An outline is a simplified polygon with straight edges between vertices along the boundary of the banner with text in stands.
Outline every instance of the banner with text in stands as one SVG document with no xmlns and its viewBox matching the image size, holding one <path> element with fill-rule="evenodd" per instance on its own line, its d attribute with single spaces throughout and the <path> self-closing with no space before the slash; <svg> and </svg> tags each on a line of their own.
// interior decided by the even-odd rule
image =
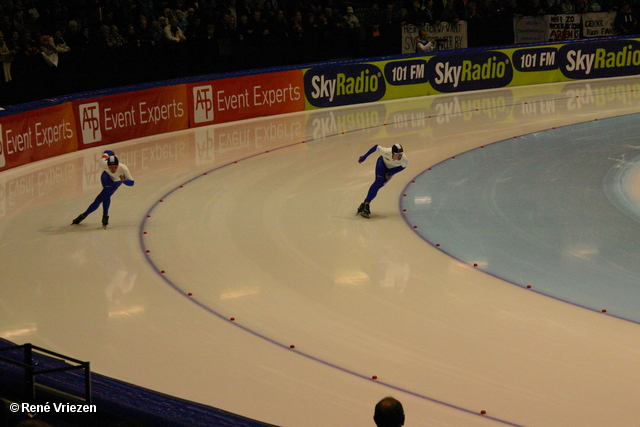
<svg viewBox="0 0 640 427">
<path fill-rule="evenodd" d="M 40 109 L 5 117 L 0 123 L 0 171 L 39 160 L 71 152 L 76 151 L 78 146 L 78 138 L 76 132 L 76 125 L 73 112 L 70 104 L 62 104 Z"/>
<path fill-rule="evenodd" d="M 583 24 L 582 36 L 586 38 L 597 37 L 606 37 L 615 35 L 614 26 L 614 22 L 616 15 L 615 10 L 610 12 L 587 13 L 582 15 L 582 26 Z"/>
<path fill-rule="evenodd" d="M 604 12 L 577 14 L 566 14 L 535 16 L 523 16 L 514 17 L 514 43 L 519 44 L 586 38 L 614 36 L 614 27 L 613 27 L 616 11 L 611 12 Z"/>
<path fill-rule="evenodd" d="M 573 39 L 577 39 L 581 38 L 581 14 L 559 14 L 557 15 L 544 15 L 545 21 L 549 30 L 547 40 L 550 41 L 556 41 Z"/>
<path fill-rule="evenodd" d="M 189 84 L 187 90 L 190 108 L 190 122 L 192 127 L 202 126 L 251 118 L 296 112 L 304 110 L 304 92 L 301 69 L 265 74 L 242 76 Z"/>
<path fill-rule="evenodd" d="M 423 27 L 407 24 L 402 26 L 402 53 L 416 53 L 416 47 L 419 31 L 422 29 L 426 30 L 428 39 L 432 38 L 436 39 L 436 51 L 467 48 L 467 21 L 459 21 L 455 23 L 442 22 L 432 25 L 428 24 Z"/>
<path fill-rule="evenodd" d="M 80 149 L 123 141 L 173 131 L 187 129 L 189 125 L 189 117 L 185 84 L 148 89 L 80 100 L 72 102 L 79 129 Z"/>
</svg>

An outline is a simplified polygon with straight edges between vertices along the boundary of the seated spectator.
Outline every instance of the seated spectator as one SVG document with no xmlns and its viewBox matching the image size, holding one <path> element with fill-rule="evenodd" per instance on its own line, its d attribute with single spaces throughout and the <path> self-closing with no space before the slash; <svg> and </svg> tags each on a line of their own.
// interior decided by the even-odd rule
<svg viewBox="0 0 640 427">
<path fill-rule="evenodd" d="M 133 24 L 128 24 L 125 29 L 125 33 L 123 35 L 125 42 L 125 46 L 130 49 L 136 49 L 141 48 L 142 43 L 138 33 L 137 33 L 135 28 Z"/>
<path fill-rule="evenodd" d="M 571 0 L 562 0 L 561 5 L 561 9 L 563 14 L 570 14 L 575 13 L 575 5 L 573 1 Z"/>
<path fill-rule="evenodd" d="M 229 24 L 224 26 L 225 30 L 231 33 L 236 32 L 238 40 L 243 41 L 243 42 L 247 40 L 249 35 L 248 29 L 249 31 L 248 16 L 243 14 L 239 16 L 239 17 L 237 22 L 235 26 L 235 31 L 233 28 L 233 17 L 230 15 L 225 15 L 225 19 L 228 17 L 227 23 Z"/>
<path fill-rule="evenodd" d="M 19 34 L 24 32 L 27 28 L 25 20 L 23 11 L 19 9 L 17 9 L 14 14 L 13 25 L 15 31 L 18 31 Z"/>
<path fill-rule="evenodd" d="M 434 10 L 434 4 L 433 0 L 427 0 L 424 8 L 421 12 L 421 19 L 422 25 L 434 25 L 436 22 L 436 14 Z"/>
<path fill-rule="evenodd" d="M 126 39 L 121 35 L 119 29 L 116 25 L 112 25 L 110 28 L 110 34 L 111 42 L 113 43 L 113 47 L 119 49 L 124 47 L 126 43 Z"/>
<path fill-rule="evenodd" d="M 453 23 L 457 23 L 460 19 L 454 7 L 454 1 L 448 1 L 444 9 L 440 15 L 439 20 L 441 22 Z"/>
<path fill-rule="evenodd" d="M 65 32 L 64 37 L 67 46 L 73 51 L 77 48 L 82 44 L 82 36 L 80 28 L 76 20 L 70 20 L 67 25 L 67 28 Z"/>
<path fill-rule="evenodd" d="M 617 35 L 627 35 L 636 34 L 637 30 L 637 19 L 634 12 L 632 10 L 629 3 L 625 2 L 618 11 L 614 20 L 614 29 Z"/>
<path fill-rule="evenodd" d="M 219 63 L 219 46 L 216 32 L 216 28 L 214 24 L 208 24 L 206 28 L 206 33 L 203 40 L 199 44 L 197 54 L 201 54 L 202 58 L 201 64 L 203 73 L 211 73 L 219 71 L 220 68 Z"/>
<path fill-rule="evenodd" d="M 3 14 L 0 19 L 0 31 L 4 34 L 11 34 L 14 30 L 15 29 L 13 23 L 9 14 Z"/>
<path fill-rule="evenodd" d="M 544 6 L 541 0 L 532 0 L 532 1 L 528 3 L 527 7 L 524 10 L 525 15 L 530 16 L 538 16 L 545 15 L 546 11 Z"/>
<path fill-rule="evenodd" d="M 598 1 L 599 0 L 589 0 L 588 6 L 587 9 L 588 12 L 599 12 L 603 9 L 601 9 L 601 6 Z"/>
<path fill-rule="evenodd" d="M 16 51 L 10 49 L 4 38 L 4 34 L 0 31 L 0 62 L 2 62 L 3 67 L 4 79 L 5 83 L 12 82 L 11 70 L 11 66 L 15 59 Z"/>
<path fill-rule="evenodd" d="M 259 9 L 253 10 L 252 18 L 248 22 L 248 32 L 252 39 L 262 39 L 263 36 L 267 36 L 269 33 L 266 21 L 262 15 L 262 11 Z"/>
<path fill-rule="evenodd" d="M 177 20 L 177 26 L 179 27 L 183 34 L 186 34 L 186 31 L 188 27 L 189 23 L 184 12 L 179 9 L 175 11 L 175 16 Z"/>
<path fill-rule="evenodd" d="M 100 32 L 98 37 L 97 46 L 103 50 L 108 51 L 112 49 L 114 45 L 111 39 L 111 31 L 109 25 L 102 25 L 100 28 Z"/>
<path fill-rule="evenodd" d="M 18 31 L 14 30 L 11 35 L 10 39 L 6 41 L 10 50 L 15 52 L 14 54 L 16 59 L 24 54 L 23 50 L 23 45 Z"/>
<path fill-rule="evenodd" d="M 289 24 L 286 17 L 284 10 L 280 9 L 276 12 L 274 20 L 269 23 L 269 33 L 279 42 L 284 42 L 289 36 Z M 300 15 L 298 20 L 300 31 L 302 28 L 302 19 Z M 296 14 L 296 16 L 301 13 L 298 11 Z"/>
<path fill-rule="evenodd" d="M 138 25 L 136 29 L 136 34 L 140 42 L 142 48 L 151 49 L 155 46 L 155 33 L 148 25 L 148 21 L 145 17 L 141 16 L 138 21 Z"/>
<path fill-rule="evenodd" d="M 425 23 L 423 17 L 423 11 L 421 6 L 421 2 L 418 0 L 414 0 L 411 6 L 408 10 L 408 21 L 415 26 L 422 27 Z"/>
<path fill-rule="evenodd" d="M 58 53 L 66 53 L 70 51 L 71 50 L 63 38 L 61 30 L 56 30 L 53 35 L 53 42 Z"/>
<path fill-rule="evenodd" d="M 59 59 L 58 52 L 53 41 L 52 37 L 48 35 L 42 35 L 40 38 L 40 51 L 44 59 L 46 64 L 50 67 L 57 67 L 59 63 Z"/>
<path fill-rule="evenodd" d="M 346 8 L 346 13 L 343 18 L 343 24 L 345 28 L 352 29 L 358 28 L 360 27 L 360 23 L 358 18 L 354 13 L 354 9 L 350 6 Z"/>
<path fill-rule="evenodd" d="M 178 26 L 178 21 L 176 17 L 172 17 L 169 22 L 169 23 L 164 29 L 165 38 L 171 43 L 182 43 L 186 41 L 186 38 L 182 32 L 182 31 Z"/>
<path fill-rule="evenodd" d="M 302 40 L 303 52 L 300 52 L 301 62 L 310 62 L 315 58 L 316 60 L 320 60 L 325 56 L 321 56 L 322 48 L 322 32 L 319 23 L 314 12 L 308 12 L 306 21 L 303 21 Z"/>
<path fill-rule="evenodd" d="M 163 26 L 161 18 L 152 22 L 151 25 L 152 26 L 151 37 L 154 43 L 154 47 L 158 48 L 162 48 L 162 43 L 165 38 L 164 26 Z"/>
<path fill-rule="evenodd" d="M 24 50 L 26 56 L 31 57 L 35 56 L 40 54 L 39 46 L 32 36 L 32 33 L 28 30 L 23 33 L 22 37 L 22 41 Z"/>
<path fill-rule="evenodd" d="M 305 25 L 303 20 L 301 11 L 296 11 L 292 20 L 291 25 L 291 30 L 287 32 L 290 33 L 291 37 L 297 41 L 300 40 L 304 40 L 305 30 Z"/>
</svg>

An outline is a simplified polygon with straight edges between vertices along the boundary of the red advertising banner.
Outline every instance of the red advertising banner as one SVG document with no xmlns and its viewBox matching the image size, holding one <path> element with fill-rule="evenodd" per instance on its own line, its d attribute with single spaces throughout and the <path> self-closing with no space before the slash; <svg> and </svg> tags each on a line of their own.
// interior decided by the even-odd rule
<svg viewBox="0 0 640 427">
<path fill-rule="evenodd" d="M 70 104 L 67 103 L 13 115 L 0 119 L 0 171 L 47 158 L 75 151 L 78 145 L 78 139 L 73 111 Z"/>
<path fill-rule="evenodd" d="M 259 117 L 303 111 L 305 107 L 303 74 L 301 70 L 288 71 L 216 80 L 191 84 L 188 85 L 187 93 L 189 98 L 191 127 L 195 127 Z"/>
<path fill-rule="evenodd" d="M 73 109 L 78 124 L 79 140 L 78 148 L 80 149 L 123 141 L 167 132 L 188 129 L 189 117 L 186 90 L 186 86 L 182 84 L 107 96 L 73 102 Z"/>
</svg>

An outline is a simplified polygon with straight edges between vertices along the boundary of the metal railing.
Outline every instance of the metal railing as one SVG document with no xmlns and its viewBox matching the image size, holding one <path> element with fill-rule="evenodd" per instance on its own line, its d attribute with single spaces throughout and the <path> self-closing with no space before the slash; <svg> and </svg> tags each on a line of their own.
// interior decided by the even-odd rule
<svg viewBox="0 0 640 427">
<path fill-rule="evenodd" d="M 84 399 L 86 404 L 91 404 L 91 383 L 90 362 L 85 362 L 27 343 L 27 344 L 5 347 L 0 348 L 0 352 L 15 350 L 23 350 L 24 358 L 23 362 L 0 355 L 0 360 L 24 369 L 25 397 L 35 403 L 36 387 L 36 383 L 35 379 L 37 375 L 42 375 L 84 369 L 84 375 L 85 395 Z M 49 355 L 71 362 L 78 364 L 77 366 L 65 366 L 58 368 L 54 368 L 37 370 L 33 362 L 33 352 L 35 351 Z"/>
</svg>

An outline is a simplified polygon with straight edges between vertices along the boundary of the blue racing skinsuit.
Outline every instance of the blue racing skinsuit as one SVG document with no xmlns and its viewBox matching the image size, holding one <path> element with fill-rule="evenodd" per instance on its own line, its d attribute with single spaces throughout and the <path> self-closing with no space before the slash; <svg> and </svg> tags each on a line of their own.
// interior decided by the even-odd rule
<svg viewBox="0 0 640 427">
<path fill-rule="evenodd" d="M 382 155 L 377 159 L 375 172 L 376 176 L 374 182 L 369 189 L 367 196 L 364 202 L 369 203 L 376 197 L 379 190 L 381 188 L 390 180 L 393 175 L 403 170 L 407 167 L 408 161 L 405 154 L 398 160 L 394 160 L 392 156 L 392 149 L 378 145 L 374 145 L 367 153 L 359 158 L 359 162 L 362 163 L 371 153 L 378 152 Z"/>
<path fill-rule="evenodd" d="M 111 173 L 108 169 L 102 172 L 101 178 L 102 190 L 93 202 L 82 215 L 85 217 L 96 210 L 102 203 L 103 207 L 103 215 L 108 215 L 110 205 L 111 197 L 119 187 L 120 185 L 124 184 L 128 186 L 133 186 L 134 182 L 127 166 L 123 164 L 119 164 L 115 173 Z M 119 176 L 124 175 L 125 179 L 123 182 Z"/>
</svg>

